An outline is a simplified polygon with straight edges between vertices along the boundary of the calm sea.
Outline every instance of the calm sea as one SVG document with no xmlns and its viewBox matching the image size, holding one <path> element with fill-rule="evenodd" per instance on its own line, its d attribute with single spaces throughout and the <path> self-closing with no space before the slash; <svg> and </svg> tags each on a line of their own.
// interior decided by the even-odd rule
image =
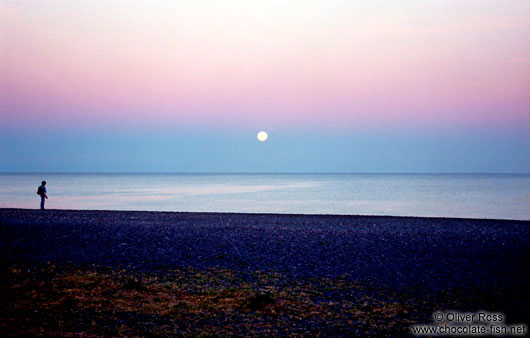
<svg viewBox="0 0 530 338">
<path fill-rule="evenodd" d="M 229 212 L 381 215 L 489 218 L 530 220 L 530 175 L 502 174 L 184 174 L 76 173 L 0 173 L 0 207 L 39 208 L 39 198 L 36 193 L 41 180 L 46 180 L 48 193 L 47 208 L 56 209 L 141 210 L 164 211 Z"/>
</svg>

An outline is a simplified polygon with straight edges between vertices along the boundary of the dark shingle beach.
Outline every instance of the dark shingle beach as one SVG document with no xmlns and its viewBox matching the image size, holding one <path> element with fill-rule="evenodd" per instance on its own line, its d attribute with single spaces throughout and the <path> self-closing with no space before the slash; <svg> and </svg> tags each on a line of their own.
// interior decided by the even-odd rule
<svg viewBox="0 0 530 338">
<path fill-rule="evenodd" d="M 2 309 L 0 319 L 2 335 L 23 335 L 140 336 L 149 335 L 172 336 L 352 336 L 359 335 L 408 336 L 408 326 L 415 323 L 432 323 L 431 314 L 437 310 L 505 312 L 508 322 L 527 322 L 530 249 L 530 221 L 395 217 L 205 213 L 0 209 L 0 247 L 2 275 Z"/>
</svg>

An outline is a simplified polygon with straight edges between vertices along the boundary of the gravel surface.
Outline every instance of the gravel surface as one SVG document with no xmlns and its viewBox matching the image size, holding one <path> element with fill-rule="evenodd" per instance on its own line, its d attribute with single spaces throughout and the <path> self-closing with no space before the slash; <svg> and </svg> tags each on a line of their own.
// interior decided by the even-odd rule
<svg viewBox="0 0 530 338">
<path fill-rule="evenodd" d="M 257 271 L 280 274 L 285 287 L 296 282 L 338 277 L 379 286 L 388 290 L 407 290 L 421 298 L 452 290 L 465 294 L 474 294 L 494 305 L 488 310 L 508 312 L 512 318 L 527 321 L 529 273 L 530 253 L 530 221 L 364 216 L 255 214 L 54 210 L 0 209 L 0 256 L 2 269 L 25 268 L 46 264 L 83 267 L 108 267 L 141 273 L 158 273 L 175 269 L 190 268 L 199 271 L 211 268 L 235 271 L 251 280 Z M 484 304 L 475 303 L 476 311 Z M 330 300 L 334 295 L 326 295 Z"/>
<path fill-rule="evenodd" d="M 118 266 L 150 271 L 186 266 L 197 268 L 219 267 L 241 270 L 277 271 L 294 278 L 348 275 L 355 279 L 367 279 L 393 286 L 411 286 L 432 289 L 445 288 L 451 286 L 496 289 L 500 287 L 525 287 L 529 283 L 530 221 L 452 219 L 434 218 L 263 214 L 94 211 L 0 209 L 0 252 L 4 266 L 20 261 L 40 263 L 50 261 L 59 264 Z"/>
</svg>

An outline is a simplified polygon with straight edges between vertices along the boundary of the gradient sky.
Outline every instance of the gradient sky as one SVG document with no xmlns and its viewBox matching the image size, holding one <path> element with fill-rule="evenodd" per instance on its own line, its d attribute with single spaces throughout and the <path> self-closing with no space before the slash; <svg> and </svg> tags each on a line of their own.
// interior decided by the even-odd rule
<svg viewBox="0 0 530 338">
<path fill-rule="evenodd" d="M 120 171 L 255 172 L 530 172 L 530 0 L 361 1 L 202 1 L 131 1 L 54 1 L 0 0 L 0 171 Z M 259 144 L 255 136 L 260 129 L 269 132 L 269 141 Z"/>
</svg>

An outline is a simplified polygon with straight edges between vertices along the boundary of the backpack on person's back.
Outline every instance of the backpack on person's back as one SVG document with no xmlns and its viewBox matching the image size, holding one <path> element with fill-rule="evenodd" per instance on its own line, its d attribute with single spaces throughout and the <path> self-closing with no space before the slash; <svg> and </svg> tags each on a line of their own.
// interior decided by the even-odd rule
<svg viewBox="0 0 530 338">
<path fill-rule="evenodd" d="M 43 193 L 43 189 L 42 186 L 39 186 L 37 192 L 38 195 L 43 195 L 44 191 Z"/>
</svg>

